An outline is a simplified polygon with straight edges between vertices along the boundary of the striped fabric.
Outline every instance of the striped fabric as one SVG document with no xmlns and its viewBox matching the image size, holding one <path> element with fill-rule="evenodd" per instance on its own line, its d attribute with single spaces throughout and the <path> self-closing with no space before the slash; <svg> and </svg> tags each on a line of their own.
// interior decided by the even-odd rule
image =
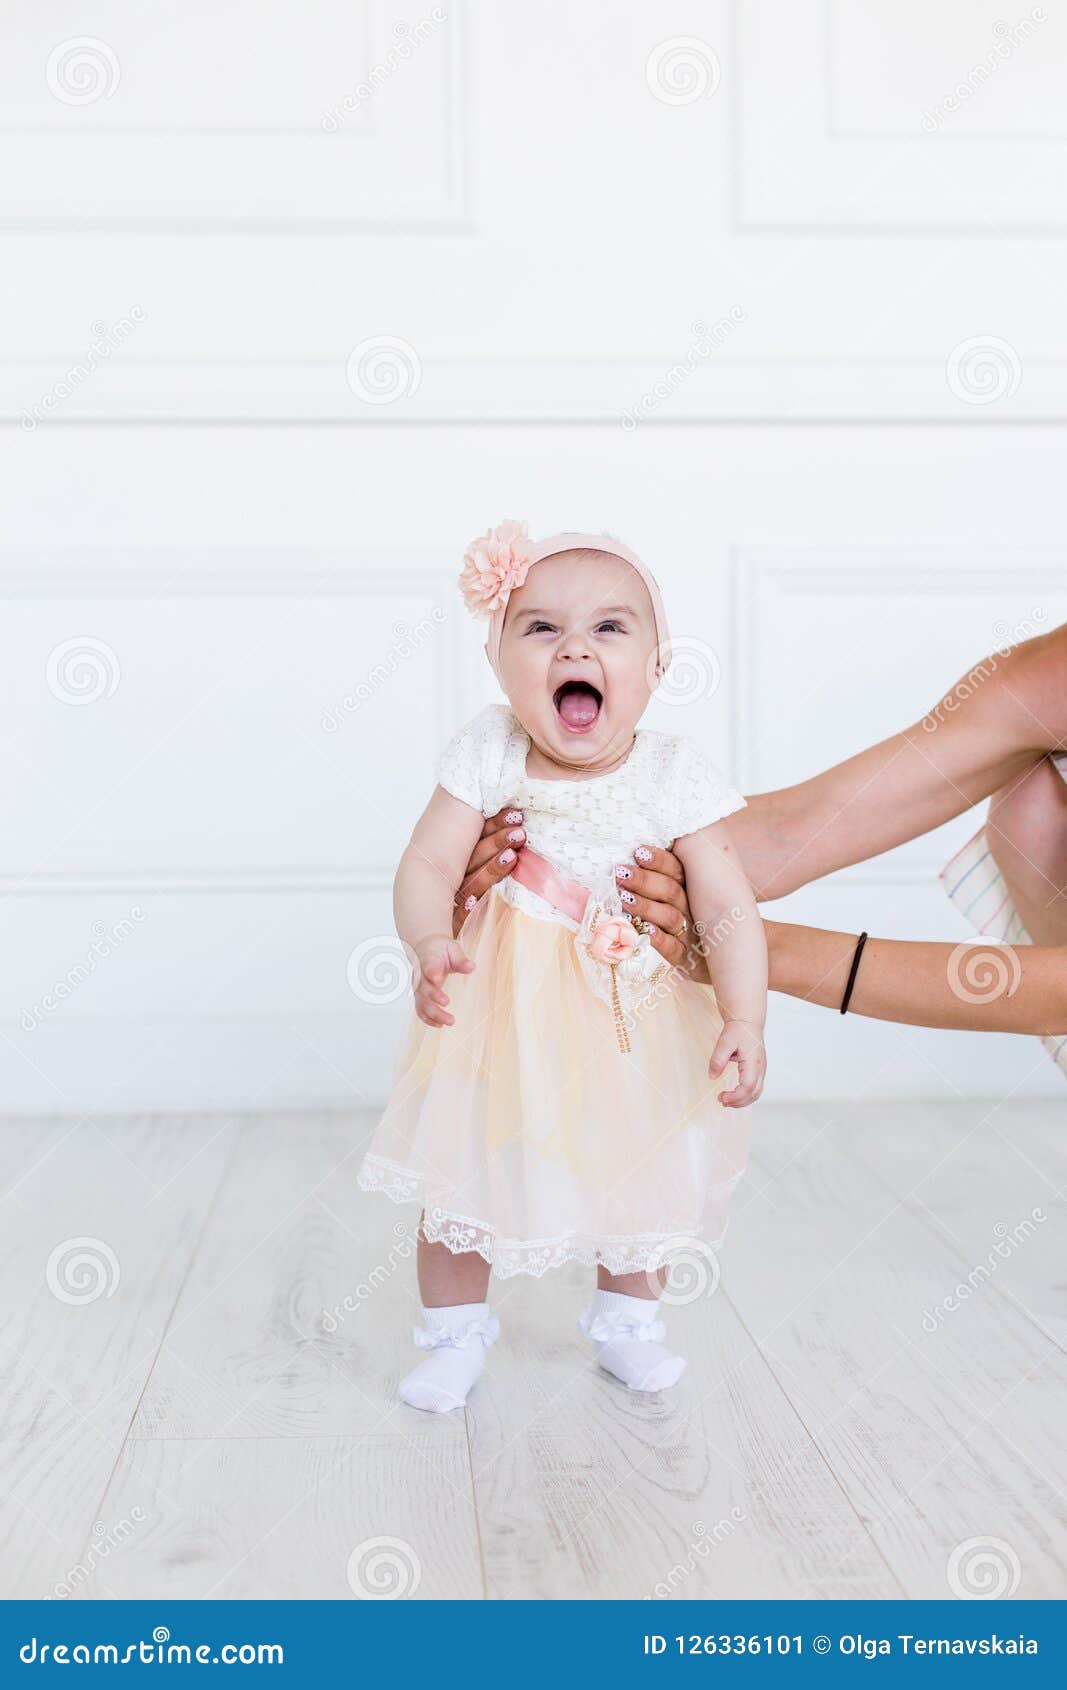
<svg viewBox="0 0 1067 1690">
<path fill-rule="evenodd" d="M 1002 875 L 989 849 L 984 827 L 953 857 L 942 871 L 940 879 L 951 902 L 981 935 L 1012 945 L 1028 945 L 1031 939 L 1011 901 Z M 1042 1042 L 1057 1066 L 1067 1075 L 1067 1036 L 1046 1037 Z M 1067 782 L 1067 754 L 1054 756 L 1053 763 Z"/>
</svg>

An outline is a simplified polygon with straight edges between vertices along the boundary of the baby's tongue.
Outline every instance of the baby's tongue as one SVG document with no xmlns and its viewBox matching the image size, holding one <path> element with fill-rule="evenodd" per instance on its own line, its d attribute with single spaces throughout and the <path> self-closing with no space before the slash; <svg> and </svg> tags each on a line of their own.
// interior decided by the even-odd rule
<svg viewBox="0 0 1067 1690">
<path fill-rule="evenodd" d="M 599 704 L 593 692 L 582 689 L 571 689 L 562 694 L 559 704 L 559 713 L 566 724 L 572 727 L 586 727 L 594 721 L 599 711 Z"/>
</svg>

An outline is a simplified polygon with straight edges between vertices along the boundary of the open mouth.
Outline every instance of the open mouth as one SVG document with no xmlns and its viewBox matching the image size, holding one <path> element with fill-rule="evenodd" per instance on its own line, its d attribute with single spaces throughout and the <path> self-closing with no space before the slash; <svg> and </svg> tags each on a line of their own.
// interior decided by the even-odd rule
<svg viewBox="0 0 1067 1690">
<path fill-rule="evenodd" d="M 587 733 L 597 723 L 603 700 L 602 695 L 592 684 L 582 681 L 568 681 L 558 688 L 553 696 L 553 702 L 557 713 L 564 727 L 571 733 Z"/>
</svg>

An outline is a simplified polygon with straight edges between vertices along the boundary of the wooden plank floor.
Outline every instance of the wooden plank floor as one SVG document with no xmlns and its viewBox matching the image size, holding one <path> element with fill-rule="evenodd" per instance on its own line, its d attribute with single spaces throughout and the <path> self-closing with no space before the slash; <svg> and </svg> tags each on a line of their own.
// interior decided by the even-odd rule
<svg viewBox="0 0 1067 1690">
<path fill-rule="evenodd" d="M 675 1392 L 636 1398 L 593 1369 L 575 1324 L 590 1277 L 579 1270 L 498 1283 L 491 1294 L 505 1330 L 465 1414 L 427 1417 L 396 1402 L 396 1381 L 412 1360 L 414 1211 L 356 1191 L 353 1175 L 371 1119 L 343 1115 L 0 1121 L 2 1217 L 0 1597 L 337 1597 L 401 1590 L 427 1598 L 750 1597 L 939 1597 L 991 1573 L 1001 1594 L 1054 1599 L 1067 1595 L 1067 1448 L 1062 1437 L 1067 1309 L 1063 1270 L 1067 1113 L 1059 1102 L 763 1106 L 715 1288 L 667 1311 L 690 1368 Z"/>
</svg>

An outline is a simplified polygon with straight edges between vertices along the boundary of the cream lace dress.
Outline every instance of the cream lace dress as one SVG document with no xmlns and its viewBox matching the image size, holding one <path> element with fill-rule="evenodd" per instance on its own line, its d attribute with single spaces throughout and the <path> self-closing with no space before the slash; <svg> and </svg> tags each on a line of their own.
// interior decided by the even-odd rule
<svg viewBox="0 0 1067 1690">
<path fill-rule="evenodd" d="M 424 1208 L 423 1232 L 455 1252 L 477 1250 L 501 1276 L 539 1274 L 568 1262 L 602 1263 L 614 1274 L 646 1270 L 683 1243 L 718 1244 L 725 1229 L 727 1199 L 745 1169 L 748 1111 L 724 1109 L 717 1097 L 733 1078 L 709 1079 L 708 1060 L 721 1024 L 713 991 L 664 966 L 642 941 L 651 969 L 627 993 L 628 1052 L 622 1048 L 609 994 L 594 989 L 581 955 L 579 923 L 510 878 L 490 891 L 468 918 L 459 937 L 477 967 L 447 983 L 455 1025 L 439 1032 L 413 1019 L 399 1059 L 394 1091 L 359 1170 L 358 1184 Z M 641 843 L 664 846 L 743 807 L 744 800 L 687 740 L 642 729 L 625 764 L 608 774 L 583 780 L 532 779 L 525 772 L 530 740 L 509 708 L 492 704 L 449 744 L 438 771 L 442 786 L 486 817 L 510 800 L 523 809 L 528 845 L 566 878 L 583 884 L 606 912 L 620 912 L 613 870 Z"/>
</svg>

